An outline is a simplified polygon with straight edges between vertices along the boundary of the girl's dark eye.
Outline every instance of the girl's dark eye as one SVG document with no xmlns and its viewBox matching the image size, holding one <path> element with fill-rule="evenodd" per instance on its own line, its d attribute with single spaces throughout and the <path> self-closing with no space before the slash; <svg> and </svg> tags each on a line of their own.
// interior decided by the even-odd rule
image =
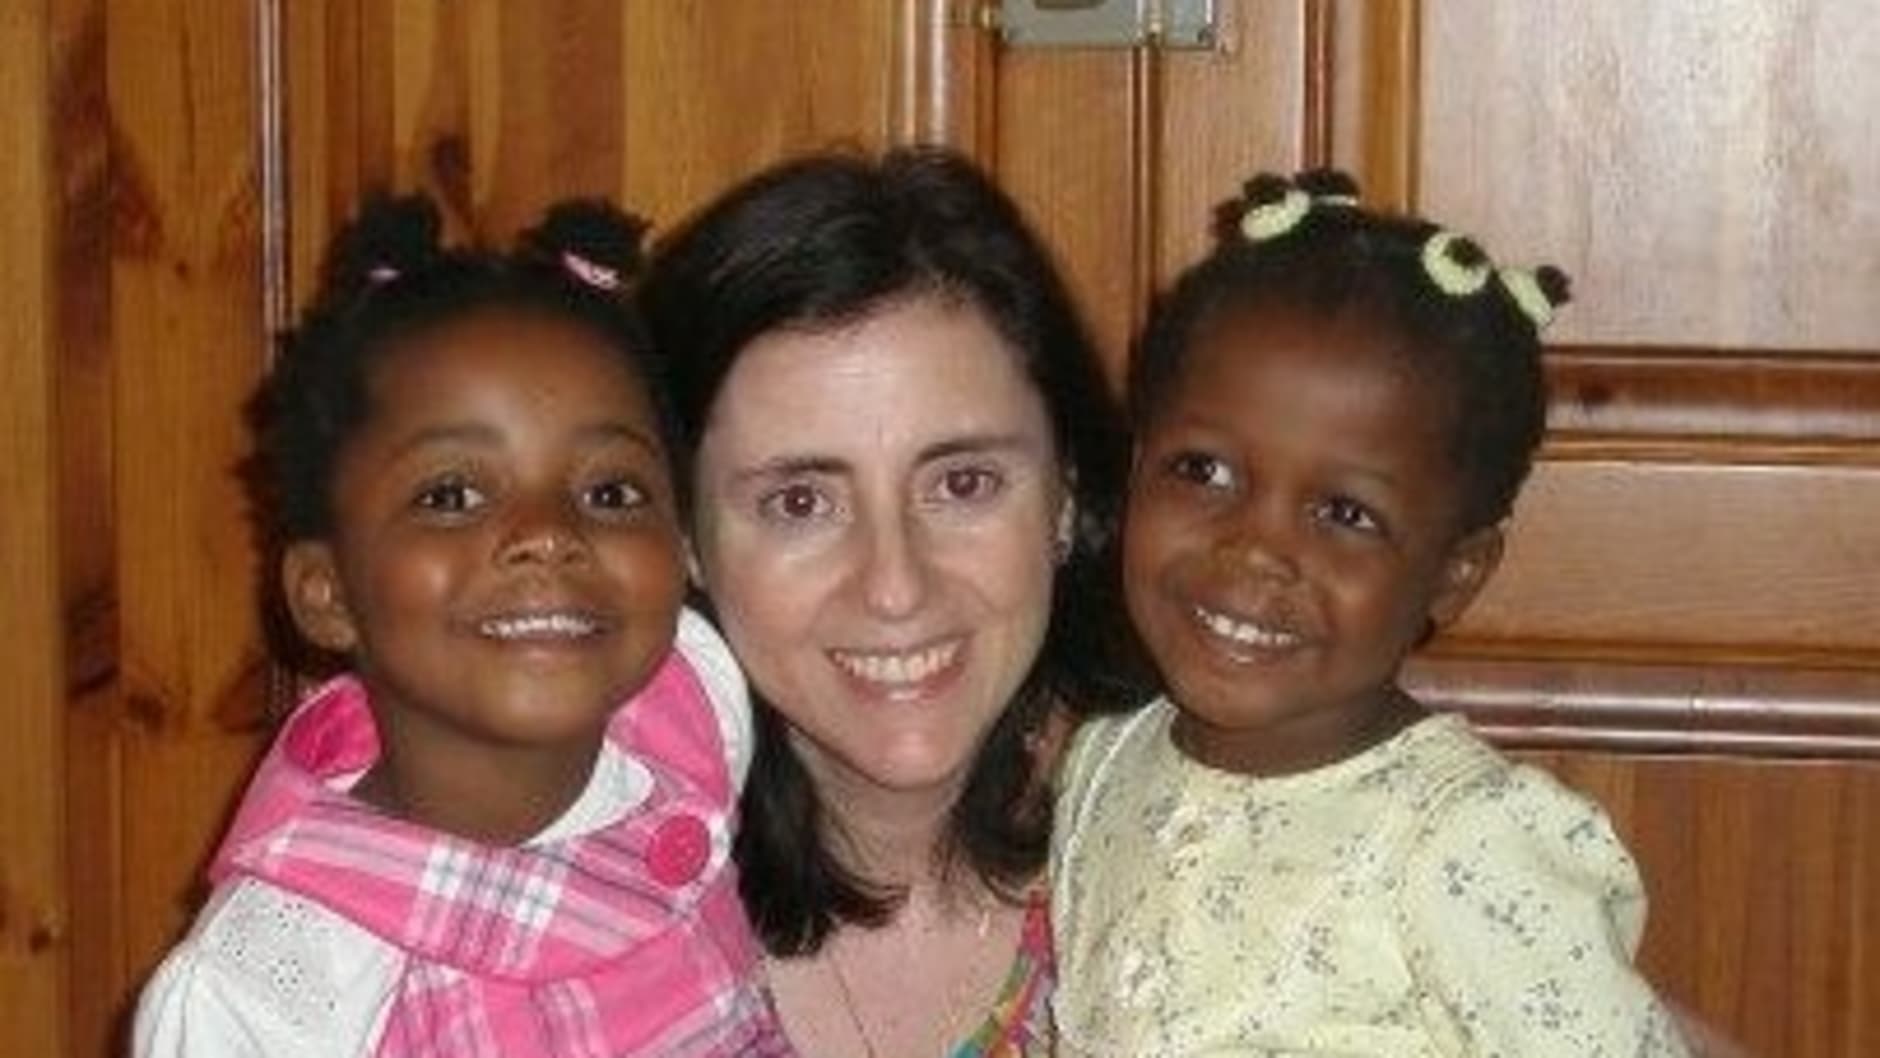
<svg viewBox="0 0 1880 1058">
<path fill-rule="evenodd" d="M 605 482 L 586 489 L 585 499 L 590 507 L 611 511 L 621 511 L 635 509 L 648 502 L 647 493 L 634 483 L 625 479 Z"/>
<path fill-rule="evenodd" d="M 431 483 L 423 487 L 414 498 L 414 506 L 428 512 L 443 514 L 464 514 L 479 508 L 488 500 L 480 489 L 463 479 L 450 478 Z"/>
<path fill-rule="evenodd" d="M 1348 497 L 1335 496 L 1327 499 L 1319 505 L 1318 516 L 1327 523 L 1338 527 L 1366 533 L 1382 533 L 1384 529 L 1383 521 L 1367 506 Z"/>
<path fill-rule="evenodd" d="M 1233 471 L 1223 460 L 1203 452 L 1186 451 L 1177 453 L 1169 459 L 1167 464 L 1169 473 L 1179 480 L 1210 489 L 1229 489 L 1235 485 Z"/>
</svg>

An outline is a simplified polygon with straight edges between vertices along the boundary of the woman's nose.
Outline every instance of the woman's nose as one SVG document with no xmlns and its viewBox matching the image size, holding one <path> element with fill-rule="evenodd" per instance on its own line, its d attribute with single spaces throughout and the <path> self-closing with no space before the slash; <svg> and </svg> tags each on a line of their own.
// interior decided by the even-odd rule
<svg viewBox="0 0 1880 1058">
<path fill-rule="evenodd" d="M 902 516 L 895 514 L 875 519 L 867 526 L 858 573 L 859 587 L 864 604 L 869 611 L 879 616 L 895 618 L 906 616 L 918 610 L 928 592 L 930 572 L 922 539 L 916 527 L 908 525 Z"/>
<path fill-rule="evenodd" d="M 589 555 L 588 542 L 576 513 L 565 502 L 545 500 L 518 505 L 504 532 L 499 551 L 499 560 L 506 564 L 528 562 L 558 564 L 583 560 Z"/>
</svg>

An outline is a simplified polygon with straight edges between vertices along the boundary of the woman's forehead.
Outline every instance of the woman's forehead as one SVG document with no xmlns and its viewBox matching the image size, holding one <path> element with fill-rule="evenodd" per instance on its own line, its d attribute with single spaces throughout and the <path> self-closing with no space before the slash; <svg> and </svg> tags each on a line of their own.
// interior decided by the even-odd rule
<svg viewBox="0 0 1880 1058">
<path fill-rule="evenodd" d="M 1043 399 L 1019 364 L 1018 355 L 977 307 L 952 299 L 924 298 L 894 303 L 866 317 L 825 329 L 776 331 L 754 340 L 743 350 L 721 388 L 707 426 L 705 443 L 741 449 L 794 449 L 858 459 L 876 452 L 906 453 L 948 443 L 949 438 L 1028 438 L 1049 436 Z"/>
</svg>

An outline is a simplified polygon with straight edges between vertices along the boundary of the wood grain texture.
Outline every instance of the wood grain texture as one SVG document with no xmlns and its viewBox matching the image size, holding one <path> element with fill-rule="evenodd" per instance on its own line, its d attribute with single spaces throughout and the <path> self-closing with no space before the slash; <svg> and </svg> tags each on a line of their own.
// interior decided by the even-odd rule
<svg viewBox="0 0 1880 1058">
<path fill-rule="evenodd" d="M 254 576 L 244 501 L 231 470 L 249 446 L 239 411 L 267 355 L 260 317 L 254 23 L 246 5 L 137 0 L 105 7 L 114 207 L 110 243 L 116 580 L 119 658 L 111 705 L 120 726 L 124 874 L 92 910 L 122 916 L 129 974 L 137 980 L 176 934 L 189 911 L 180 898 L 222 822 L 254 746 L 264 670 L 254 615 Z M 129 982 L 100 981 L 87 986 L 127 995 Z"/>
<path fill-rule="evenodd" d="M 66 688 L 64 700 L 67 885 L 74 917 L 70 932 L 71 980 L 89 984 L 69 991 L 68 1044 L 73 1055 L 100 1055 L 123 1050 L 114 1035 L 124 992 L 131 980 L 119 895 L 125 879 L 121 840 L 124 814 L 120 725 L 115 710 L 119 653 L 115 471 L 115 398 L 110 255 L 113 236 L 113 132 L 109 104 L 104 0 L 58 0 L 52 5 L 53 151 L 59 181 L 54 258 L 59 283 L 53 295 L 57 339 L 54 369 L 58 401 L 54 435 L 59 452 L 57 537 Z"/>
<path fill-rule="evenodd" d="M 364 3 L 360 0 L 328 0 L 322 3 L 287 2 L 281 5 L 285 135 L 287 184 L 290 189 L 287 268 L 291 305 L 304 305 L 314 289 L 326 241 L 370 189 L 404 189 L 416 181 L 400 182 L 393 133 L 395 69 L 392 60 L 394 6 Z"/>
<path fill-rule="evenodd" d="M 1704 664 L 1699 660 L 1630 662 L 1543 656 L 1532 650 L 1513 656 L 1489 658 L 1448 648 L 1440 641 L 1408 666 L 1404 687 L 1430 706 L 1466 712 L 1475 725 L 1504 745 L 1538 748 L 1604 750 L 1613 752 L 1799 759 L 1880 760 L 1880 670 Z"/>
<path fill-rule="evenodd" d="M 1880 763 L 1768 762 L 1559 753 L 1530 756 L 1603 804 L 1635 854 L 1653 902 L 1640 963 L 1658 986 L 1727 1031 L 1753 1054 L 1794 1058 L 1864 1058 L 1880 1052 L 1880 1021 L 1870 1003 L 1880 936 Z"/>
<path fill-rule="evenodd" d="M 631 74 L 616 118 L 625 132 L 625 163 L 617 185 L 624 201 L 666 227 L 736 179 L 790 152 L 847 144 L 864 148 L 881 147 L 893 137 L 899 4 L 873 0 L 802 0 L 789 4 L 750 0 L 674 4 L 661 0 L 625 0 L 623 62 Z"/>
<path fill-rule="evenodd" d="M 1880 463 L 1880 353 L 1834 354 L 1792 350 L 1765 351 L 1649 347 L 1581 348 L 1550 349 L 1549 374 L 1554 393 L 1549 425 L 1556 437 L 1583 435 L 1594 438 L 1708 442 L 1709 449 L 1724 458 L 1781 458 L 1769 446 L 1815 445 L 1824 458 Z"/>
<path fill-rule="evenodd" d="M 1244 181 L 1261 170 L 1288 172 L 1305 164 L 1308 86 L 1324 72 L 1308 66 L 1306 8 L 1324 6 L 1292 0 L 1250 0 L 1224 7 L 1220 46 L 1215 50 L 1171 52 L 1164 55 L 1158 156 L 1153 160 L 1159 174 L 1156 284 L 1163 287 L 1210 248 L 1210 226 L 1218 206 L 1237 197 Z"/>
<path fill-rule="evenodd" d="M 7 515 L 0 519 L 0 601 L 6 633 L 0 651 L 0 675 L 9 689 L 0 713 L 0 743 L 7 747 L 0 777 L 0 1042 L 8 1053 L 59 1055 L 67 1045 L 65 1009 L 70 981 L 70 905 L 65 883 L 62 678 L 56 514 L 53 290 L 56 282 L 52 251 L 56 215 L 51 143 L 53 89 L 48 62 L 52 37 L 48 5 L 13 5 L 0 14 L 0 108 L 15 131 L 0 166 L 0 307 L 0 480 L 0 496 L 6 497 Z"/>
<path fill-rule="evenodd" d="M 573 0 L 546 6 L 483 0 L 440 5 L 427 0 L 326 0 L 288 6 L 287 54 L 293 226 L 291 278 L 300 304 L 308 296 L 324 242 L 371 187 L 427 190 L 446 207 L 449 237 L 501 241 L 536 219 L 545 203 L 574 195 L 606 195 L 666 227 L 734 180 L 788 152 L 839 145 L 880 146 L 890 139 L 897 57 L 906 46 L 903 5 L 860 0 L 807 0 L 785 6 L 761 0 L 671 3 L 666 0 Z"/>
<path fill-rule="evenodd" d="M 1424 6 L 1420 207 L 1485 237 L 1490 248 L 1514 260 L 1550 258 L 1575 276 L 1583 308 L 1567 312 L 1552 334 L 1560 342 L 1608 346 L 1644 343 L 1748 349 L 1877 350 L 1880 336 L 1880 200 L 1870 192 L 1880 165 L 1880 139 L 1866 131 L 1880 55 L 1880 25 L 1868 0 L 1672 0 L 1649 4 L 1560 4 L 1539 0 L 1446 0 Z"/>
<path fill-rule="evenodd" d="M 1144 204 L 1137 183 L 1141 128 L 1137 108 L 1144 68 L 1130 51 L 1002 49 L 998 62 L 995 177 L 1017 199 L 1036 228 L 1052 248 L 1090 326 L 1112 381 L 1119 385 L 1128 346 L 1143 309 L 1138 218 Z"/>
<path fill-rule="evenodd" d="M 1880 511 L 1880 466 L 1755 466 L 1552 461 L 1541 464 L 1517 505 L 1503 566 L 1453 632 L 1454 638 L 1485 652 L 1544 652 L 1561 643 L 1582 656 L 1679 661 L 1829 664 L 1880 669 L 1880 534 L 1872 530 Z"/>
<path fill-rule="evenodd" d="M 385 106 L 390 107 L 390 172 L 395 190 L 424 190 L 433 196 L 445 214 L 447 236 L 458 240 L 478 235 L 477 197 L 487 187 L 498 146 L 491 139 L 496 91 L 490 83 L 500 78 L 500 71 L 489 64 L 492 6 L 485 0 L 440 5 L 416 0 L 394 0 L 384 16 L 372 17 L 369 3 L 363 28 L 367 36 L 362 52 L 369 62 L 381 64 Z"/>
<path fill-rule="evenodd" d="M 1333 26 L 1333 126 L 1331 163 L 1355 175 L 1368 201 L 1394 209 L 1410 209 L 1417 203 L 1421 141 L 1423 4 L 1418 0 L 1326 0 Z"/>
<path fill-rule="evenodd" d="M 980 0 L 897 0 L 895 75 L 891 113 L 894 143 L 946 144 L 976 158 L 989 160 L 996 146 L 993 136 L 996 118 L 991 80 L 995 75 L 995 38 L 987 29 L 994 9 Z"/>
<path fill-rule="evenodd" d="M 290 86 L 283 101 L 283 142 L 289 199 L 286 275 L 290 306 L 304 306 L 313 296 L 326 240 L 346 211 L 364 195 L 357 169 L 362 156 L 375 153 L 360 145 L 360 98 L 354 89 L 362 78 L 357 12 L 350 4 L 288 4 L 282 7 L 281 49 L 283 86 Z"/>
</svg>

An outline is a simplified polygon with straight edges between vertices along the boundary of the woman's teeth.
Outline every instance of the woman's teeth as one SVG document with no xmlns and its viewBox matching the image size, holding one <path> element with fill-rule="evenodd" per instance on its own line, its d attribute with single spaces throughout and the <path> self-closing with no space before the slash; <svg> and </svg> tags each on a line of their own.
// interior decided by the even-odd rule
<svg viewBox="0 0 1880 1058">
<path fill-rule="evenodd" d="M 1231 618 L 1223 614 L 1196 606 L 1194 613 L 1201 624 L 1214 634 L 1240 644 L 1249 645 L 1265 649 L 1282 649 L 1298 645 L 1302 640 L 1298 634 Z"/>
<path fill-rule="evenodd" d="M 598 629 L 598 622 L 583 615 L 568 613 L 551 613 L 534 615 L 488 618 L 479 625 L 480 634 L 504 640 L 523 639 L 578 638 L 594 634 Z"/>
<path fill-rule="evenodd" d="M 837 665 L 850 675 L 866 682 L 891 685 L 919 683 L 952 663 L 959 651 L 961 641 L 955 640 L 944 644 L 909 652 L 877 652 L 831 651 L 831 656 Z"/>
</svg>

